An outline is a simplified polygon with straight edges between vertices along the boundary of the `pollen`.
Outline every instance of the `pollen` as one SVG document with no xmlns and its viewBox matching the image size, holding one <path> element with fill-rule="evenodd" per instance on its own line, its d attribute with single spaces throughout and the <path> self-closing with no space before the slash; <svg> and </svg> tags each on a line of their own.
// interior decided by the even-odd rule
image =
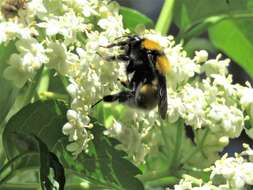
<svg viewBox="0 0 253 190">
<path fill-rule="evenodd" d="M 142 47 L 149 50 L 161 50 L 162 49 L 159 43 L 156 42 L 151 40 L 145 39 L 144 39 L 142 43 Z"/>
<path fill-rule="evenodd" d="M 148 84 L 144 85 L 143 85 L 140 90 L 141 93 L 146 94 L 149 90 L 150 92 L 151 87 L 150 89 L 150 85 L 146 85 Z"/>
<path fill-rule="evenodd" d="M 140 90 L 140 93 L 144 95 L 145 93 L 145 96 L 152 95 L 154 95 L 156 93 L 157 89 L 158 88 L 154 85 L 148 84 L 146 84 L 142 86 Z"/>
<path fill-rule="evenodd" d="M 169 61 L 165 55 L 163 55 L 158 57 L 157 56 L 156 66 L 157 70 L 162 74 L 165 75 L 170 71 L 171 67 L 171 65 Z"/>
</svg>

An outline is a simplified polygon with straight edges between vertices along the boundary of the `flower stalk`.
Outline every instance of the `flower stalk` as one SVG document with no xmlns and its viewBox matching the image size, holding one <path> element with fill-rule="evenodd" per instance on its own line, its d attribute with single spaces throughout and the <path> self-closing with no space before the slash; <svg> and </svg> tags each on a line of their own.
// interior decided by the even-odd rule
<svg viewBox="0 0 253 190">
<path fill-rule="evenodd" d="M 173 11 L 174 3 L 175 0 L 164 0 L 164 3 L 160 14 L 155 27 L 155 30 L 158 32 L 162 35 L 166 35 L 170 26 L 172 19 L 173 15 Z"/>
</svg>

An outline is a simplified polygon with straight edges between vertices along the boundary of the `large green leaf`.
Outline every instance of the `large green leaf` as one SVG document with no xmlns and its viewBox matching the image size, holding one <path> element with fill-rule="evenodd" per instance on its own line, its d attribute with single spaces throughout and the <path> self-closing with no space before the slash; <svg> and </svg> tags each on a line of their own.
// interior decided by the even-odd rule
<svg viewBox="0 0 253 190">
<path fill-rule="evenodd" d="M 231 58 L 241 65 L 250 76 L 253 77 L 253 25 L 253 21 L 251 20 L 226 20 L 210 28 L 209 29 L 209 36 L 211 40 L 216 47 L 224 52 Z"/>
<path fill-rule="evenodd" d="M 135 32 L 135 28 L 139 25 L 143 25 L 147 28 L 152 28 L 154 25 L 152 20 L 146 16 L 137 11 L 130 8 L 125 7 L 121 6 L 120 11 L 120 13 L 123 17 L 123 21 L 124 27 L 130 29 L 130 31 Z"/>
<path fill-rule="evenodd" d="M 21 132 L 24 133 L 30 133 L 34 134 L 44 142 L 45 142 L 49 149 L 49 150 L 53 151 L 57 145 L 64 136 L 62 133 L 62 127 L 66 121 L 66 109 L 65 105 L 61 102 L 51 100 L 49 101 L 40 101 L 30 104 L 29 104 L 22 109 L 9 120 L 4 130 L 3 137 L 3 143 L 5 150 L 6 154 L 9 159 L 15 156 L 20 152 L 20 148 L 17 148 L 16 144 L 19 144 L 18 139 L 13 138 L 13 133 Z M 29 165 L 30 163 L 26 163 Z M 22 144 L 19 145 L 22 146 Z"/>
<path fill-rule="evenodd" d="M 195 37 L 207 31 L 208 28 L 219 23 L 224 20 L 233 18 L 238 19 L 252 18 L 252 6 L 250 1 L 235 0 L 228 3 L 227 1 L 219 0 L 210 1 L 208 0 L 188 0 L 182 1 L 184 0 L 178 0 L 175 7 L 175 12 L 174 21 L 180 29 L 179 37 L 178 35 L 177 40 L 183 39 L 185 43 L 194 37 Z"/>
<path fill-rule="evenodd" d="M 61 102 L 51 100 L 49 101 L 39 101 L 32 104 L 29 104 L 22 109 L 16 114 L 12 116 L 6 125 L 3 134 L 3 144 L 7 156 L 10 161 L 17 157 L 20 155 L 28 153 L 25 157 L 20 158 L 11 164 L 13 170 L 22 168 L 25 169 L 28 167 L 40 167 L 41 185 L 45 185 L 44 189 L 52 189 L 52 185 L 49 179 L 51 167 L 54 171 L 54 178 L 59 184 L 61 189 L 63 189 L 64 179 L 64 170 L 56 156 L 56 155 L 50 151 L 55 151 L 56 147 L 61 143 L 61 139 L 65 138 L 62 132 L 62 127 L 66 121 L 66 106 Z"/>
<path fill-rule="evenodd" d="M 206 18 L 219 15 L 229 14 L 236 11 L 245 11 L 249 5 L 250 1 L 244 0 L 237 0 L 229 1 L 229 3 L 225 0 L 211 0 L 213 1 L 207 0 L 177 0 L 176 3 L 174 11 L 175 11 L 174 21 L 180 29 L 181 30 L 185 30 L 189 27 L 195 23 L 197 23 L 205 20 Z"/>
<path fill-rule="evenodd" d="M 39 149 L 40 157 L 40 177 L 41 185 L 42 189 L 50 190 L 53 189 L 54 186 L 50 179 L 50 168 L 52 168 L 54 172 L 54 179 L 58 182 L 59 186 L 58 190 L 64 190 L 65 179 L 64 170 L 63 166 L 62 165 L 59 161 L 57 157 L 54 153 L 50 152 L 46 144 L 39 139 L 38 137 L 34 136 L 34 137 L 37 141 Z"/>
<path fill-rule="evenodd" d="M 12 137 L 13 136 L 18 140 L 19 144 L 15 144 L 18 148 L 19 146 L 20 154 L 14 157 L 7 162 L 0 170 L 0 177 L 8 168 L 8 167 L 12 166 L 18 162 L 22 159 L 28 159 L 35 154 L 39 155 L 40 162 L 39 167 L 40 165 L 40 176 L 41 186 L 43 190 L 50 190 L 54 189 L 55 186 L 53 182 L 54 180 L 57 181 L 59 190 L 63 190 L 64 189 L 65 179 L 64 169 L 62 165 L 59 161 L 57 157 L 54 153 L 50 152 L 46 144 L 40 139 L 35 135 L 31 134 L 23 133 L 14 132 L 16 133 L 12 133 Z M 1 176 L 0 179 L 0 185 L 5 182 L 8 181 L 8 176 L 9 176 L 16 171 L 15 170 L 14 168 L 12 172 L 11 170 L 6 176 L 1 179 Z M 54 179 L 51 179 L 51 174 L 50 169 L 51 167 L 54 173 Z"/>
</svg>

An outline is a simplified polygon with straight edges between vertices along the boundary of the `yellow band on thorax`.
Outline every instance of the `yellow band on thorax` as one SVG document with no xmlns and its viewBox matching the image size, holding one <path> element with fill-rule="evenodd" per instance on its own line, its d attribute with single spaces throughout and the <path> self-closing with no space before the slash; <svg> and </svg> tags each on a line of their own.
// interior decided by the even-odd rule
<svg viewBox="0 0 253 190">
<path fill-rule="evenodd" d="M 157 51 L 162 50 L 162 48 L 159 43 L 156 42 L 148 39 L 144 39 L 142 42 L 141 46 L 143 47 L 141 48 L 144 48 L 148 50 L 159 50 Z"/>
<path fill-rule="evenodd" d="M 171 67 L 171 65 L 169 61 L 165 55 L 161 55 L 163 56 L 158 56 L 156 62 L 156 68 L 161 74 L 165 75 L 170 71 Z"/>
</svg>

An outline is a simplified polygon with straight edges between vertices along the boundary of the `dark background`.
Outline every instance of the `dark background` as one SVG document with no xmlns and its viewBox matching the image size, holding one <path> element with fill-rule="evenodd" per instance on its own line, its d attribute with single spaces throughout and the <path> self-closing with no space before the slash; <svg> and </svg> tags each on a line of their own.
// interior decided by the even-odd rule
<svg viewBox="0 0 253 190">
<path fill-rule="evenodd" d="M 159 13 L 163 3 L 163 0 L 116 0 L 119 4 L 124 6 L 132 8 L 139 11 L 144 14 L 150 18 L 155 22 L 157 19 L 159 15 Z"/>
</svg>

